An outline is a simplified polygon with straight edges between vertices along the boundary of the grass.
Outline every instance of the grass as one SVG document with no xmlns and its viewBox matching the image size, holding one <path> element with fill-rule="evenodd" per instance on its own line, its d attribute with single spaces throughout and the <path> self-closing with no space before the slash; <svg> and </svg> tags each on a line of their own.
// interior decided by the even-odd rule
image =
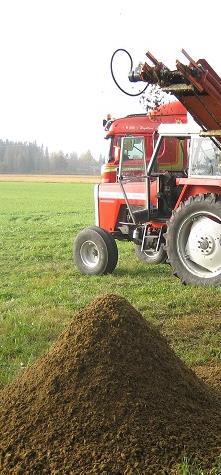
<svg viewBox="0 0 221 475">
<path fill-rule="evenodd" d="M 90 277 L 80 275 L 72 263 L 72 243 L 75 236 L 82 228 L 94 224 L 93 199 L 93 185 L 78 183 L 17 183 L 3 182 L 0 186 L 0 373 L 0 386 L 4 386 L 23 368 L 32 363 L 55 339 L 64 326 L 73 318 L 73 314 L 98 296 L 110 293 L 116 293 L 125 297 L 148 319 L 158 326 L 176 352 L 189 366 L 196 367 L 201 364 L 210 364 L 221 361 L 220 339 L 221 319 L 220 311 L 221 299 L 221 288 L 200 288 L 182 285 L 172 274 L 169 265 L 148 266 L 138 261 L 131 243 L 119 243 L 119 264 L 112 275 Z M 188 463 L 179 469 L 183 475 L 193 473 L 205 475 L 203 471 L 188 472 Z"/>
<path fill-rule="evenodd" d="M 178 468 L 178 475 L 220 475 L 221 473 L 221 459 L 218 460 L 216 466 L 206 471 L 204 469 L 200 468 L 198 464 L 193 461 L 189 460 L 188 458 L 184 458 L 184 459 Z"/>
</svg>

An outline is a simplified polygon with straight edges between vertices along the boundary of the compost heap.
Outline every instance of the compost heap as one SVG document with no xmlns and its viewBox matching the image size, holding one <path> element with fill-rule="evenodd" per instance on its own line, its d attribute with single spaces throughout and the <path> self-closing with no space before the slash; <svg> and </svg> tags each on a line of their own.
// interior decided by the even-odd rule
<svg viewBox="0 0 221 475">
<path fill-rule="evenodd" d="M 201 462 L 203 467 L 209 467 L 217 455 L 220 446 L 221 424 L 221 415 L 219 402 L 203 382 L 177 358 L 162 335 L 154 328 L 124 299 L 115 295 L 107 295 L 95 301 L 78 313 L 48 352 L 2 391 L 0 427 L 2 450 L 2 474 L 109 474 L 146 474 L 175 473 L 174 468 L 184 455 L 192 456 Z"/>
</svg>

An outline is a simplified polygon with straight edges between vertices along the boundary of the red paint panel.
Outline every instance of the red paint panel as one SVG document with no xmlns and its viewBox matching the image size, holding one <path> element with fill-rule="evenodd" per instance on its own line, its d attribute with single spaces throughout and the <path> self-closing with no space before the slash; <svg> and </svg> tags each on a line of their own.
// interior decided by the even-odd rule
<svg viewBox="0 0 221 475">
<path fill-rule="evenodd" d="M 125 201 L 123 193 L 119 183 L 104 183 L 99 186 L 99 226 L 111 232 L 115 230 L 117 225 L 121 206 L 125 205 Z M 136 206 L 140 206 L 146 209 L 146 201 L 145 182 L 136 182 L 134 183 L 125 183 L 124 186 L 127 196 L 130 205 Z M 157 200 L 158 182 L 155 178 L 151 183 L 151 204 L 155 207 L 157 204 Z"/>
</svg>

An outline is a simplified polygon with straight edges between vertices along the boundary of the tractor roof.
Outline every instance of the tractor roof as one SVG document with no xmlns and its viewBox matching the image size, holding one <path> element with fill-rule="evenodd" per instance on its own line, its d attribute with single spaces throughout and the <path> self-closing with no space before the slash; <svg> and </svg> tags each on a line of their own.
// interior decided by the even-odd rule
<svg viewBox="0 0 221 475">
<path fill-rule="evenodd" d="M 198 124 L 194 123 L 196 122 L 191 121 L 190 123 L 184 124 L 160 124 L 158 128 L 158 133 L 163 136 L 179 137 L 184 136 L 189 136 L 195 134 L 200 134 L 201 129 Z"/>
<path fill-rule="evenodd" d="M 148 114 L 132 114 L 125 117 L 120 118 L 111 120 L 107 123 L 105 128 L 106 132 L 106 138 L 115 135 L 137 135 L 152 134 L 157 128 L 160 123 L 169 123 L 180 122 L 185 123 L 187 120 L 187 112 L 185 108 L 179 101 L 174 101 L 168 104 L 164 104 Z"/>
</svg>

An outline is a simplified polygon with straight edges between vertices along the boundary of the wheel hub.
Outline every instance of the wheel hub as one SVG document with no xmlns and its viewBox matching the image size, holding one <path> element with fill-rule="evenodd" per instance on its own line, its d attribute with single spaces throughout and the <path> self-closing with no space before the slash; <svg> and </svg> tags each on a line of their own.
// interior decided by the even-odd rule
<svg viewBox="0 0 221 475">
<path fill-rule="evenodd" d="M 99 258 L 99 253 L 98 249 L 96 245 L 93 241 L 88 241 L 90 240 L 86 241 L 82 244 L 80 251 L 81 258 L 84 264 L 89 267 L 92 268 L 96 266 Z"/>
<path fill-rule="evenodd" d="M 203 254 L 208 255 L 212 253 L 214 249 L 215 245 L 214 240 L 211 236 L 204 236 L 206 237 L 201 237 L 198 241 L 198 247 Z"/>
<path fill-rule="evenodd" d="M 201 215 L 198 219 L 194 219 L 191 226 L 186 244 L 185 253 L 187 258 L 191 260 L 195 264 L 208 271 L 212 273 L 220 272 L 221 266 L 221 224 L 213 219 Z"/>
</svg>

